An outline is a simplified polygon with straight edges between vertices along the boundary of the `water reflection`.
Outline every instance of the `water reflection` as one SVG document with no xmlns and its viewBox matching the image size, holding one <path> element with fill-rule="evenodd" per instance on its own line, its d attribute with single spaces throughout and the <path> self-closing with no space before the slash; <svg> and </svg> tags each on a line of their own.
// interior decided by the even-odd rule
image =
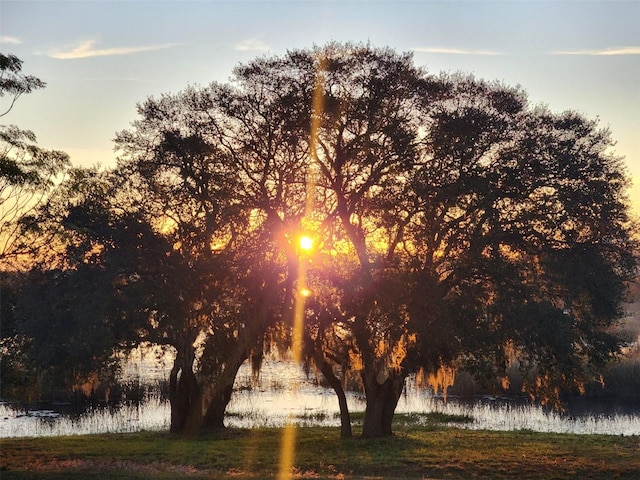
<svg viewBox="0 0 640 480">
<path fill-rule="evenodd" d="M 640 407 L 623 409 L 613 406 L 597 413 L 587 409 L 577 413 L 562 414 L 531 405 L 522 399 L 480 397 L 472 399 L 450 398 L 445 402 L 441 397 L 435 397 L 410 386 L 398 403 L 397 413 L 411 414 L 415 422 L 421 422 L 424 415 L 433 412 L 457 415 L 468 415 L 474 419 L 473 423 L 458 425 L 462 428 L 497 430 L 514 430 L 525 429 L 544 432 L 628 435 L 640 435 Z M 281 427 L 293 421 L 299 426 L 316 425 L 340 427 L 338 401 L 332 390 L 322 387 L 313 379 L 306 378 L 299 368 L 288 362 L 267 361 L 257 384 L 253 384 L 250 368 L 244 365 L 239 372 L 234 396 L 229 406 L 226 425 L 236 427 Z M 155 431 L 168 430 L 170 414 L 169 403 L 151 394 L 141 403 L 125 403 L 116 408 L 93 408 L 80 414 L 66 413 L 61 406 L 49 406 L 45 409 L 17 411 L 7 404 L 0 404 L 0 437 L 50 436 L 114 432 Z M 347 400 L 351 412 L 364 412 L 364 399 L 356 393 L 350 393 Z"/>
</svg>

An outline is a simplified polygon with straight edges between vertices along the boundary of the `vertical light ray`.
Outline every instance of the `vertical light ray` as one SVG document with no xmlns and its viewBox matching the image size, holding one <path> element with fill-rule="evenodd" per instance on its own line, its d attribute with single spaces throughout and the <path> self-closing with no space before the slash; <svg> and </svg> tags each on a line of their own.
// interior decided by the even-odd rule
<svg viewBox="0 0 640 480">
<path fill-rule="evenodd" d="M 309 146 L 309 159 L 307 167 L 305 207 L 303 220 L 311 218 L 313 212 L 316 181 L 315 177 L 318 164 L 318 137 L 323 109 L 323 73 L 326 68 L 326 57 L 322 54 L 318 61 L 312 103 L 312 109 Z M 307 276 L 307 259 L 303 250 L 305 250 L 304 245 L 296 245 L 301 253 L 298 272 L 298 286 L 295 297 L 294 316 L 292 339 L 292 353 L 296 364 L 301 360 L 302 352 L 302 343 L 304 327 L 304 318 L 306 299 L 310 292 Z M 279 480 L 287 480 L 293 478 L 293 471 L 295 455 L 296 427 L 290 423 L 284 427 L 280 450 Z"/>
<path fill-rule="evenodd" d="M 310 219 L 313 215 L 316 181 L 316 172 L 318 164 L 318 136 L 323 110 L 323 77 L 326 65 L 326 58 L 323 54 L 318 60 L 312 103 L 312 109 L 309 146 L 309 159 L 307 167 L 305 206 L 303 225 L 305 219 Z M 298 286 L 294 311 L 293 339 L 292 346 L 294 360 L 298 362 L 301 358 L 302 346 L 302 337 L 304 326 L 304 318 L 305 302 L 309 292 L 307 281 L 307 260 L 304 256 L 302 245 L 297 245 L 303 254 L 299 261 Z"/>
<path fill-rule="evenodd" d="M 304 325 L 304 314 L 306 299 L 309 289 L 307 283 L 307 263 L 305 258 L 301 258 L 299 263 L 297 288 L 295 300 L 293 329 L 292 336 L 292 354 L 295 362 L 298 363 L 301 361 L 302 347 L 302 341 Z"/>
<path fill-rule="evenodd" d="M 293 478 L 293 465 L 295 454 L 295 448 L 296 432 L 295 425 L 290 423 L 284 426 L 281 443 L 278 480 L 287 480 Z"/>
</svg>

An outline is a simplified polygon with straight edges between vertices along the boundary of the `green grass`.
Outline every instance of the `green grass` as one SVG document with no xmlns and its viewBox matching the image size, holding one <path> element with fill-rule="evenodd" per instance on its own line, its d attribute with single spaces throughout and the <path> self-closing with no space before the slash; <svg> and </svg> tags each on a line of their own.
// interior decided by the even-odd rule
<svg viewBox="0 0 640 480">
<path fill-rule="evenodd" d="M 640 438 L 594 435 L 574 435 L 515 432 L 472 431 L 433 425 L 405 425 L 400 422 L 393 437 L 368 440 L 358 439 L 340 440 L 338 428 L 308 427 L 296 429 L 294 478 L 357 479 L 367 478 L 384 479 L 414 478 L 473 479 L 603 479 L 607 478 L 640 479 Z M 183 438 L 157 432 L 0 440 L 0 476 L 3 480 L 18 479 L 220 479 L 232 476 L 240 480 L 277 478 L 280 445 L 284 429 L 232 429 L 192 438 Z"/>
</svg>

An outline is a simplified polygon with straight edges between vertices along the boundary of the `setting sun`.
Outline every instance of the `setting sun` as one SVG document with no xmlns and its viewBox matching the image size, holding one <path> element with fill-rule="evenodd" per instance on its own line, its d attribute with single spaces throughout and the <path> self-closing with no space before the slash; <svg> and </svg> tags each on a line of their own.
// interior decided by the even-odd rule
<svg viewBox="0 0 640 480">
<path fill-rule="evenodd" d="M 313 249 L 313 245 L 314 241 L 313 240 L 310 236 L 304 235 L 302 236 L 301 236 L 299 240 L 299 244 L 300 248 L 304 251 L 309 251 Z"/>
<path fill-rule="evenodd" d="M 311 295 L 311 291 L 307 288 L 301 288 L 299 292 L 302 297 L 308 297 Z"/>
</svg>

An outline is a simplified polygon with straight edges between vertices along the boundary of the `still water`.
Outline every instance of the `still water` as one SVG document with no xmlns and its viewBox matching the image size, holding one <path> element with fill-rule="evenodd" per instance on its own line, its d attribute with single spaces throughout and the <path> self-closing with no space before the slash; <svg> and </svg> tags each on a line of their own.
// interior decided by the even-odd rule
<svg viewBox="0 0 640 480">
<path fill-rule="evenodd" d="M 433 412 L 471 416 L 473 423 L 459 424 L 460 428 L 499 430 L 516 430 L 523 429 L 545 432 L 623 435 L 640 435 L 640 406 L 633 408 L 611 406 L 597 410 L 583 408 L 581 413 L 561 414 L 530 404 L 522 399 L 483 397 L 471 399 L 452 398 L 444 399 L 414 387 L 409 383 L 396 411 L 400 413 L 411 413 L 418 423 L 422 415 Z M 337 399 L 332 390 L 318 385 L 315 379 L 307 378 L 300 368 L 289 362 L 272 360 L 265 362 L 257 383 L 253 383 L 249 366 L 244 365 L 239 373 L 233 398 L 228 408 L 226 425 L 237 427 L 278 427 L 290 423 L 302 426 L 312 425 L 339 426 L 339 411 Z M 65 405 L 50 405 L 45 409 L 17 410 L 7 403 L 0 403 L 0 438 L 86 434 L 111 432 L 160 431 L 169 429 L 170 408 L 168 402 L 152 394 L 141 403 L 125 403 L 116 408 L 94 408 L 82 413 L 65 413 Z M 168 377 L 168 367 L 134 362 L 128 366 L 124 373 L 130 378 L 163 379 Z M 361 395 L 350 393 L 348 401 L 351 412 L 364 411 L 365 404 Z"/>
</svg>

